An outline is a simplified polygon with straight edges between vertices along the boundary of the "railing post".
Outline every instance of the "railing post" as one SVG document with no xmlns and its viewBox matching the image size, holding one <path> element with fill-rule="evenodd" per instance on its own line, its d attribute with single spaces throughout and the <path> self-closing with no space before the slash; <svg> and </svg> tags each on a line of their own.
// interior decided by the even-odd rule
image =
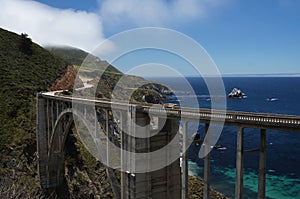
<svg viewBox="0 0 300 199">
<path fill-rule="evenodd" d="M 125 150 L 127 150 L 126 145 L 127 144 L 125 144 L 127 140 L 125 134 L 126 131 L 125 128 L 127 125 L 127 117 L 124 112 L 121 111 L 120 114 L 120 129 L 121 141 L 120 139 L 121 145 L 121 183 L 121 199 L 126 199 L 128 190 L 126 186 L 127 185 L 126 180 L 127 182 L 126 177 L 127 174 L 125 170 L 127 167 L 127 163 Z"/>
<path fill-rule="evenodd" d="M 259 170 L 258 187 L 258 199 L 265 199 L 265 195 L 266 179 L 266 129 L 261 129 L 260 136 L 260 153 Z"/>
<path fill-rule="evenodd" d="M 236 167 L 236 181 L 235 194 L 235 198 L 238 199 L 242 199 L 243 197 L 243 156 L 244 150 L 243 152 L 244 144 L 244 139 L 243 141 L 244 133 L 244 129 L 243 127 L 239 127 L 238 129 L 237 142 Z"/>
<path fill-rule="evenodd" d="M 58 119 L 59 115 L 59 103 L 60 102 L 56 101 L 56 121 Z M 55 122 L 54 121 L 54 123 L 55 123 Z"/>
<path fill-rule="evenodd" d="M 210 140 L 209 125 L 207 122 L 205 125 L 205 135 L 206 133 L 205 140 L 205 153 L 206 155 L 204 159 L 204 181 L 203 198 L 205 199 L 209 199 L 210 197 L 210 163 L 210 156 L 209 152 L 210 148 Z"/>
<path fill-rule="evenodd" d="M 110 139 L 109 124 L 109 116 L 108 111 L 109 110 L 105 109 L 105 124 L 106 140 L 106 161 L 108 168 L 110 165 L 110 154 L 109 152 L 110 148 L 110 144 L 109 144 L 110 142 L 109 137 Z M 85 108 L 84 110 L 86 110 Z"/>
<path fill-rule="evenodd" d="M 55 122 L 56 118 L 55 120 L 54 109 L 55 109 L 54 106 L 54 100 L 51 100 L 51 134 L 50 138 L 52 136 L 52 132 L 54 127 Z"/>
<path fill-rule="evenodd" d="M 49 101 L 50 100 L 46 99 L 46 117 L 47 115 L 46 119 L 46 123 L 47 129 L 46 128 L 47 134 L 47 143 L 48 141 L 47 146 L 47 150 L 49 150 L 50 146 L 51 135 L 52 127 L 52 125 L 50 129 L 50 117 L 49 119 L 50 115 L 49 110 L 50 109 L 49 105 Z"/>
</svg>

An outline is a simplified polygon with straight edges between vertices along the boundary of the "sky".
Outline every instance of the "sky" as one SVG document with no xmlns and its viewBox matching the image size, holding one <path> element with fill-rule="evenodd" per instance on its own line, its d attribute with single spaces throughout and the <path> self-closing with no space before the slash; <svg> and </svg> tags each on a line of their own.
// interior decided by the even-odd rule
<svg viewBox="0 0 300 199">
<path fill-rule="evenodd" d="M 117 33 L 134 28 L 150 27 L 158 27 L 169 28 L 180 32 L 195 40 L 205 49 L 214 61 L 222 74 L 273 74 L 288 73 L 293 74 L 300 73 L 300 0 L 142 0 L 32 0 L 0 0 L 0 27 L 18 33 L 27 33 L 32 40 L 43 46 L 50 45 L 64 45 L 77 47 L 86 51 L 91 52 L 101 42 Z M 192 71 L 186 70 L 187 75 L 191 75 Z M 114 47 L 107 46 L 108 51 Z"/>
</svg>

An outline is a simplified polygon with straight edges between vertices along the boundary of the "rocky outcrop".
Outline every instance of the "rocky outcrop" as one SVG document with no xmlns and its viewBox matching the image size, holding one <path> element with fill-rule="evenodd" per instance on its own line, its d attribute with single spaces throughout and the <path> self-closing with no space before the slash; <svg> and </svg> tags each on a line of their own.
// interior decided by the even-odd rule
<svg viewBox="0 0 300 199">
<path fill-rule="evenodd" d="M 229 98 L 246 98 L 247 97 L 245 93 L 243 93 L 240 89 L 236 88 L 234 88 L 228 95 Z"/>
<path fill-rule="evenodd" d="M 172 90 L 171 90 L 167 87 L 166 86 L 159 83 L 157 83 L 151 82 L 147 84 L 142 86 L 142 88 L 146 89 L 153 90 L 163 95 L 172 95 L 174 94 Z"/>
<path fill-rule="evenodd" d="M 204 184 L 203 180 L 193 176 L 189 176 L 188 179 L 188 198 L 190 199 L 199 198 L 203 198 L 203 192 Z M 219 193 L 213 189 L 211 189 L 210 192 L 210 198 L 217 199 L 227 199 L 229 198 Z"/>
<path fill-rule="evenodd" d="M 162 104 L 164 99 L 169 96 L 174 92 L 164 85 L 146 80 L 140 77 L 123 74 L 117 74 L 113 75 L 109 73 L 103 73 L 101 77 L 97 77 L 87 83 L 89 84 L 98 85 L 91 89 L 90 90 L 93 91 L 89 93 L 89 88 L 84 90 L 86 96 L 96 94 L 96 98 L 106 99 L 110 99 L 123 100 L 130 101 L 130 103 L 143 103 L 158 104 Z M 96 91 L 92 90 L 92 89 L 96 89 Z"/>
<path fill-rule="evenodd" d="M 84 86 L 82 81 L 80 79 L 76 79 L 76 76 L 77 74 L 74 68 L 75 67 L 68 65 L 66 71 L 62 76 L 61 74 L 61 77 L 57 79 L 53 85 L 49 88 L 48 87 L 48 91 L 66 90 L 72 90 L 75 84 L 75 88 L 79 88 Z"/>
</svg>

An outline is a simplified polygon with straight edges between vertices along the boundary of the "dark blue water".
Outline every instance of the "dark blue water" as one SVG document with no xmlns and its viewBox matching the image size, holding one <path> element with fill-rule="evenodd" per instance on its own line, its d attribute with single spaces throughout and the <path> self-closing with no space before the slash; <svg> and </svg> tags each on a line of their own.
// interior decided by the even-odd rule
<svg viewBox="0 0 300 199">
<path fill-rule="evenodd" d="M 286 114 L 295 115 L 300 115 L 300 78 L 296 77 L 229 77 L 223 79 L 227 94 L 236 86 L 248 95 L 246 99 L 227 99 L 227 110 Z M 267 181 L 266 194 L 268 198 L 274 198 L 278 199 L 287 198 L 292 199 L 300 198 L 300 133 L 273 131 L 268 130 L 267 133 Z M 213 149 L 211 153 L 211 158 L 212 172 L 211 179 L 213 187 L 222 193 L 230 197 L 234 198 L 235 174 L 236 136 L 236 129 L 233 127 L 225 126 L 217 143 L 226 147 L 226 150 L 219 150 Z M 186 85 L 182 79 L 174 78 L 154 79 L 167 85 L 173 90 L 178 91 L 176 98 L 180 101 L 173 101 L 184 106 L 201 107 L 210 108 L 211 104 L 210 98 L 215 96 L 210 96 L 207 88 L 204 82 L 201 78 L 187 78 L 188 82 L 194 90 L 194 96 L 187 90 Z M 257 153 L 245 154 L 244 167 L 244 198 L 257 198 L 257 174 L 259 157 Z M 189 150 L 189 169 L 190 175 L 203 177 L 203 160 L 198 157 L 199 146 L 192 145 Z M 244 140 L 246 149 L 258 148 L 259 144 L 259 129 L 245 129 L 245 135 Z M 205 127 L 191 124 L 189 128 L 191 132 L 203 133 Z M 193 104 L 192 97 L 198 98 L 197 104 Z"/>
</svg>

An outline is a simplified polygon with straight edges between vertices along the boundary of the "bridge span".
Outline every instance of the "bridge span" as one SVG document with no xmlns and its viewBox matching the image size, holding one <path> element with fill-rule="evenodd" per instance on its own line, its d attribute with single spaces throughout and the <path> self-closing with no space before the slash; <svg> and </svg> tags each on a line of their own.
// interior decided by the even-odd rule
<svg viewBox="0 0 300 199">
<path fill-rule="evenodd" d="M 76 120 L 80 121 L 78 126 L 83 126 L 90 138 L 85 145 L 91 145 L 91 153 L 107 165 L 107 168 L 121 169 L 121 182 L 120 189 L 116 186 L 112 187 L 116 198 L 128 199 L 133 198 L 188 198 L 188 170 L 186 149 L 192 141 L 188 136 L 188 123 L 197 122 L 205 124 L 205 134 L 209 136 L 213 132 L 209 125 L 228 125 L 237 127 L 236 166 L 236 179 L 235 198 L 239 199 L 243 198 L 243 160 L 245 152 L 253 152 L 257 151 L 260 155 L 259 162 L 258 195 L 259 199 L 265 198 L 266 177 L 266 136 L 267 130 L 278 130 L 300 132 L 300 116 L 229 111 L 198 108 L 153 106 L 133 104 L 127 104 L 120 102 L 113 102 L 102 100 L 77 98 L 69 96 L 58 96 L 51 93 L 40 93 L 37 97 L 37 127 L 38 165 L 41 188 L 47 188 L 56 187 L 61 183 L 64 177 L 64 145 L 72 123 Z M 208 199 L 210 187 L 210 158 L 209 154 L 210 140 L 205 138 L 202 144 L 205 153 L 204 162 L 204 189 L 203 198 Z M 244 128 L 260 128 L 260 145 L 259 149 L 244 150 Z M 168 145 L 169 147 L 157 156 L 153 154 Z M 167 165 L 159 167 L 161 161 Z M 144 154 L 135 156 L 134 154 Z"/>
</svg>

